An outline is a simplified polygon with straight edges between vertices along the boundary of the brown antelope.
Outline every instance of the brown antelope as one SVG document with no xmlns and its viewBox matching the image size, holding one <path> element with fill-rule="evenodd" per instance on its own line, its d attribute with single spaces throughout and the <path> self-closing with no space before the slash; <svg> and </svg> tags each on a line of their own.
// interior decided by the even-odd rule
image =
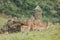
<svg viewBox="0 0 60 40">
<path fill-rule="evenodd" d="M 21 30 L 26 30 L 27 32 L 27 30 L 31 31 L 36 30 L 47 29 L 48 27 L 48 25 L 47 24 L 42 22 L 42 21 L 38 19 L 36 20 L 30 19 L 26 20 L 27 19 L 23 20 L 23 25 L 21 25 Z M 27 24 L 24 24 L 25 23 Z"/>
<path fill-rule="evenodd" d="M 39 20 L 35 20 L 35 24 L 33 28 L 35 30 L 47 29 L 48 25 L 44 23 L 41 23 L 43 22 Z"/>
</svg>

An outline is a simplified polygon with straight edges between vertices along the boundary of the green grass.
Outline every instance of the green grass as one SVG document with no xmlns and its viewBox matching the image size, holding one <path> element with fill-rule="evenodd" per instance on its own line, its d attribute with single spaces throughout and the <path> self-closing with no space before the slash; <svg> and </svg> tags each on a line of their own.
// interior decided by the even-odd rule
<svg viewBox="0 0 60 40">
<path fill-rule="evenodd" d="M 51 27 L 48 29 L 40 31 L 35 31 L 29 32 L 28 36 L 26 33 L 24 33 L 22 34 L 21 32 L 17 33 L 5 34 L 0 34 L 0 40 L 60 40 L 60 26 L 55 26 L 57 27 Z M 4 25 L 4 24 L 6 21 L 7 20 L 1 17 L 0 18 L 0 25 Z"/>
<path fill-rule="evenodd" d="M 22 34 L 21 32 L 17 33 L 5 34 L 0 34 L 0 40 L 60 40 L 60 26 L 58 27 L 51 27 L 48 29 L 40 31 L 35 31 L 29 32 L 28 36 L 26 33 L 24 33 Z"/>
<path fill-rule="evenodd" d="M 2 17 L 0 17 L 0 27 L 5 24 L 5 22 L 8 20 Z"/>
</svg>

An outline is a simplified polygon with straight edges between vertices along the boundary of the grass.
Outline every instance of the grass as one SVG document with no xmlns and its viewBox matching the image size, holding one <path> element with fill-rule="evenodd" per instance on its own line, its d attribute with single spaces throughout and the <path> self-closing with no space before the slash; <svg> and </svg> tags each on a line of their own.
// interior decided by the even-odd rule
<svg viewBox="0 0 60 40">
<path fill-rule="evenodd" d="M 48 29 L 40 31 L 35 31 L 29 32 L 28 36 L 26 33 L 24 33 L 22 34 L 21 32 L 17 33 L 5 34 L 0 34 L 0 40 L 60 40 L 60 27 L 56 28 L 58 27 L 52 28 L 51 26 L 51 29 Z"/>
<path fill-rule="evenodd" d="M 8 19 L 6 19 L 2 17 L 0 17 L 0 26 L 4 25 L 7 20 Z"/>
<path fill-rule="evenodd" d="M 22 34 L 21 32 L 8 34 L 0 34 L 0 40 L 60 40 L 60 26 L 55 26 L 57 27 L 51 27 L 48 29 L 47 29 L 40 31 L 35 31 L 29 32 L 29 34 L 24 33 Z M 6 19 L 0 17 L 0 25 L 3 25 L 6 21 Z"/>
</svg>

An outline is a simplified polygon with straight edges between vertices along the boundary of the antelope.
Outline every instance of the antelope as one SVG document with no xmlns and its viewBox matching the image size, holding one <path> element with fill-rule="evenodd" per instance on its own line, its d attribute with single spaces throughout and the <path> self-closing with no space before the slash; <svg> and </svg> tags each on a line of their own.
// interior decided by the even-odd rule
<svg viewBox="0 0 60 40">
<path fill-rule="evenodd" d="M 43 24 L 41 20 L 35 20 L 35 24 L 33 29 L 36 30 L 38 30 L 47 29 L 48 25 L 44 23 Z"/>
</svg>

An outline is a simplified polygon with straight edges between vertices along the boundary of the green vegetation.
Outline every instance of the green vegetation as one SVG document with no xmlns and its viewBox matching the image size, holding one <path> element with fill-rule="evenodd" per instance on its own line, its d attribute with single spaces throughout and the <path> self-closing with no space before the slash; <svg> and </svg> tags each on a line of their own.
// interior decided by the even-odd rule
<svg viewBox="0 0 60 40">
<path fill-rule="evenodd" d="M 60 22 L 60 15 L 57 9 L 57 6 L 56 6 L 59 1 L 60 3 L 60 0 L 0 0 L 0 10 L 1 14 L 3 11 L 5 14 L 14 16 L 22 18 L 30 18 L 32 14 L 33 16 L 34 12 L 34 8 L 38 5 L 42 8 L 43 14 L 42 13 L 43 17 L 44 20 L 48 18 L 50 21 L 55 22 Z M 52 19 L 52 20 L 51 21 L 51 19 Z M 56 19 L 56 20 L 55 21 L 55 19 Z"/>
</svg>

